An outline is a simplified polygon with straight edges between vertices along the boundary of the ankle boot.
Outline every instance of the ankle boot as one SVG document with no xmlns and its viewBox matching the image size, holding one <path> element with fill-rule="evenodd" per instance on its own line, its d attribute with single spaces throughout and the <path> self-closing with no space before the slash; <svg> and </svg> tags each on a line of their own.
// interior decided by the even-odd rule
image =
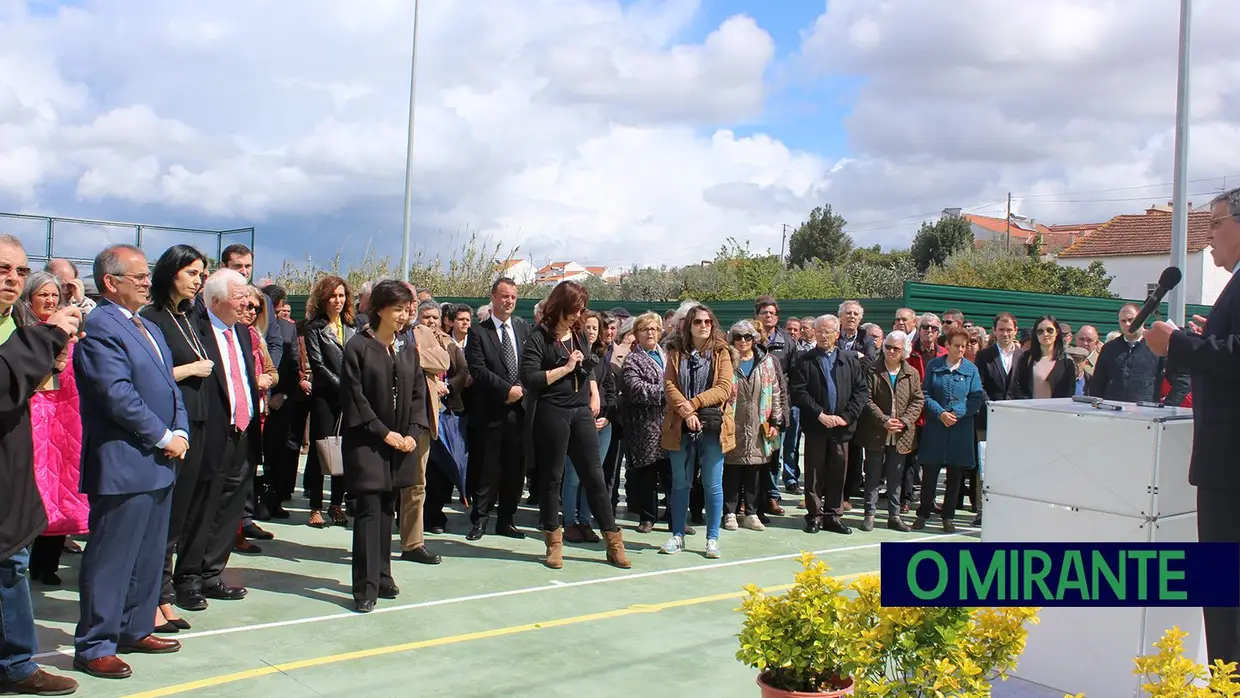
<svg viewBox="0 0 1240 698">
<path fill-rule="evenodd" d="M 559 528 L 551 532 L 544 532 L 547 551 L 546 557 L 544 565 L 552 569 L 561 569 L 563 565 L 562 551 L 563 547 L 563 529 Z"/>
<path fill-rule="evenodd" d="M 608 563 L 622 569 L 627 569 L 631 568 L 631 564 L 626 556 L 621 530 L 619 529 L 613 532 L 604 530 L 603 535 L 606 541 L 607 559 Z"/>
</svg>

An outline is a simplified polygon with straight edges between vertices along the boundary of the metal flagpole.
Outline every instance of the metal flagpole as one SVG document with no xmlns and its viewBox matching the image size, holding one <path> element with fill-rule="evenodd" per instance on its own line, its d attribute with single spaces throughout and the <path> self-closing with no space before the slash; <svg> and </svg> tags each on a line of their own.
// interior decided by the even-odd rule
<svg viewBox="0 0 1240 698">
<path fill-rule="evenodd" d="M 403 230 L 403 241 L 401 263 L 402 278 L 407 281 L 410 273 L 411 217 L 412 211 L 413 185 L 412 169 L 414 152 L 414 129 L 416 105 L 416 73 L 420 0 L 414 0 L 413 40 L 411 54 L 411 68 L 409 102 L 407 151 L 406 158 Z"/>
<path fill-rule="evenodd" d="M 1180 17 L 1178 83 L 1175 142 L 1170 263 L 1187 275 L 1187 225 L 1188 221 L 1187 182 L 1187 167 L 1189 127 L 1191 0 L 1180 0 Z M 1185 290 L 1188 283 L 1181 283 L 1168 293 L 1169 319 L 1178 326 L 1185 327 Z"/>
</svg>

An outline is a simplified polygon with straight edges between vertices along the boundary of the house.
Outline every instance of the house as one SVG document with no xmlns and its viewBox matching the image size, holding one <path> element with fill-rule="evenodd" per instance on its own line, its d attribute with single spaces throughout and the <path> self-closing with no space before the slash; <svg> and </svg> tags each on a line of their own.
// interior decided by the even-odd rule
<svg viewBox="0 0 1240 698">
<path fill-rule="evenodd" d="M 1013 215 L 1008 218 L 958 213 L 959 209 L 948 209 L 944 214 L 956 214 L 970 222 L 976 246 L 992 243 L 1006 243 L 1010 233 L 1012 245 L 1028 246 L 1034 244 L 1040 235 L 1043 255 L 1052 256 L 1086 235 L 1100 224 L 1088 224 L 1081 226 L 1047 226 L 1037 222 L 1033 219 L 1022 216 Z"/>
<path fill-rule="evenodd" d="M 1152 206 L 1142 214 L 1127 214 L 1116 216 L 1058 254 L 1056 261 L 1061 265 L 1086 269 L 1092 261 L 1101 261 L 1114 279 L 1109 287 L 1111 291 L 1123 298 L 1144 299 L 1152 292 L 1161 273 L 1170 263 L 1172 216 L 1169 206 Z M 1192 211 L 1190 206 L 1188 218 L 1187 268 L 1182 270 L 1185 303 L 1212 305 L 1230 279 L 1232 272 L 1215 267 L 1210 251 L 1210 211 Z"/>
<path fill-rule="evenodd" d="M 534 283 L 537 277 L 537 269 L 529 260 L 510 259 L 495 266 L 495 278 L 506 277 L 513 279 L 517 284 L 521 285 Z"/>
<path fill-rule="evenodd" d="M 572 261 L 563 261 L 561 262 L 553 262 L 537 270 L 536 275 L 536 284 L 547 286 L 553 286 L 563 281 L 571 280 L 576 281 L 584 281 L 589 278 L 594 277 L 610 282 L 618 280 L 623 275 L 612 272 L 608 267 L 598 266 L 586 266 Z"/>
</svg>

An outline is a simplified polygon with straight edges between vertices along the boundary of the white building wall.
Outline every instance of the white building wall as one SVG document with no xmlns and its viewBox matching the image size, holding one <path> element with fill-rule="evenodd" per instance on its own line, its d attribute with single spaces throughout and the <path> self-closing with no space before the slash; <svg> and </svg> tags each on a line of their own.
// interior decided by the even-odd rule
<svg viewBox="0 0 1240 698">
<path fill-rule="evenodd" d="M 1210 253 L 1210 249 L 1209 247 L 1201 254 L 1203 271 L 1202 298 L 1201 305 L 1213 305 L 1231 279 L 1232 273 L 1228 270 L 1216 266 Z"/>
<path fill-rule="evenodd" d="M 1125 299 L 1142 300 L 1148 296 L 1148 285 L 1156 283 L 1163 270 L 1170 265 L 1170 255 L 1140 255 L 1097 258 L 1114 278 L 1109 288 L 1112 292 Z M 1231 274 L 1214 266 L 1208 249 L 1202 252 L 1190 253 L 1182 281 L 1185 291 L 1185 302 L 1192 304 L 1212 305 L 1230 278 Z M 1086 269 L 1095 259 L 1091 258 L 1057 258 L 1057 263 L 1064 266 Z"/>
</svg>

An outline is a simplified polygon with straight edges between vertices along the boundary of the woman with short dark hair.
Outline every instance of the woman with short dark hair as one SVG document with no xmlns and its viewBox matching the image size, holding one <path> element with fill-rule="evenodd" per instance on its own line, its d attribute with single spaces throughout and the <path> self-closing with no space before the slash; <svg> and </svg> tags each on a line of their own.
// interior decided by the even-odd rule
<svg viewBox="0 0 1240 698">
<path fill-rule="evenodd" d="M 562 483 L 566 457 L 570 457 L 606 541 L 608 563 L 626 569 L 631 566 L 625 554 L 622 534 L 610 507 L 610 494 L 603 474 L 595 419 L 600 414 L 602 402 L 593 369 L 599 358 L 592 350 L 582 331 L 581 321 L 590 297 L 583 285 L 573 281 L 565 281 L 556 286 L 544 303 L 539 323 L 524 344 L 521 360 L 521 376 L 524 387 L 537 403 L 534 409 L 533 436 L 536 465 L 540 472 L 540 519 L 547 546 L 546 566 L 555 569 L 562 568 L 563 531 L 560 524 Z"/>
<path fill-rule="evenodd" d="M 413 294 L 397 280 L 377 283 L 370 295 L 369 325 L 350 339 L 345 349 L 341 379 L 342 432 L 342 455 L 345 485 L 354 506 L 352 561 L 353 579 L 352 590 L 357 612 L 366 613 L 372 611 L 378 598 L 394 599 L 400 592 L 391 575 L 391 542 L 398 490 L 415 484 L 419 477 L 420 459 L 414 454 L 417 440 L 430 429 L 427 383 L 420 364 L 418 346 L 398 340 L 398 334 L 408 321 Z"/>
<path fill-rule="evenodd" d="M 203 381 L 212 374 L 214 366 L 189 314 L 207 276 L 207 257 L 190 245 L 174 245 L 164 252 L 153 267 L 151 281 L 150 304 L 138 312 L 142 319 L 158 326 L 169 345 L 174 379 L 181 390 L 190 427 L 189 448 L 179 466 L 173 491 L 159 611 L 156 620 L 156 632 L 172 632 L 190 628 L 190 624 L 179 617 L 174 607 L 173 556 L 178 551 L 191 503 L 205 494 L 206 483 L 200 490 L 199 473 L 207 444 L 208 395 L 203 388 Z"/>
</svg>

